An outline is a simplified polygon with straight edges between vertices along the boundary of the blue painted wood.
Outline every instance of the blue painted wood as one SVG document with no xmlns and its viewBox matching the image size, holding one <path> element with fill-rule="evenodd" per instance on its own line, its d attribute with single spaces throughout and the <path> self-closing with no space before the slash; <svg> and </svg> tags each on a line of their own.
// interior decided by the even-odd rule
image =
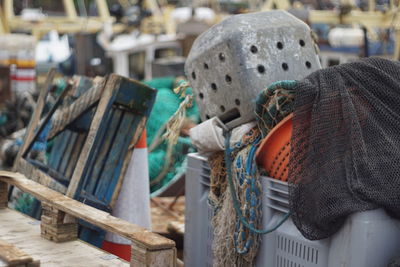
<svg viewBox="0 0 400 267">
<path fill-rule="evenodd" d="M 58 140 L 58 142 L 60 142 L 59 150 L 55 153 L 55 168 L 58 172 L 60 169 L 61 164 L 64 159 L 66 151 L 68 148 L 68 147 L 72 133 L 72 132 L 67 130 L 63 132 L 63 138 Z"/>
<path fill-rule="evenodd" d="M 118 130 L 118 134 L 114 138 L 113 145 L 110 150 L 105 163 L 98 179 L 97 187 L 96 188 L 94 194 L 96 196 L 101 200 L 109 202 L 111 201 L 112 193 L 109 198 L 106 197 L 108 192 L 114 192 L 116 183 L 117 183 L 121 174 L 121 168 L 128 150 L 129 145 L 131 141 L 134 130 L 132 126 L 135 117 L 134 113 L 124 112 L 121 123 Z"/>
<path fill-rule="evenodd" d="M 114 193 L 114 190 L 108 190 L 111 188 L 115 188 L 117 184 L 118 180 L 117 181 L 116 177 L 120 177 L 124 161 L 120 160 L 121 161 L 118 161 L 116 167 L 115 165 L 114 171 L 112 176 L 116 179 L 112 179 L 109 185 L 108 186 L 109 189 L 106 191 L 106 195 L 103 197 L 106 199 L 110 201 L 111 201 L 112 197 Z M 130 130 L 129 131 L 130 133 L 134 133 L 139 125 L 141 121 L 142 118 L 132 113 L 129 113 L 129 114 L 125 116 L 132 116 L 132 118 L 128 125 L 130 126 Z M 130 144 L 130 143 L 126 141 L 131 141 L 129 140 L 125 140 L 125 144 L 121 149 L 120 154 L 121 152 L 120 158 L 124 158 L 128 151 Z"/>
<path fill-rule="evenodd" d="M 85 191 L 91 194 L 94 194 L 95 189 L 98 182 L 103 169 L 104 164 L 106 163 L 107 157 L 112 146 L 115 146 L 114 139 L 118 132 L 118 128 L 120 124 L 121 120 L 122 112 L 121 110 L 114 110 L 109 114 L 110 118 L 108 122 L 107 128 L 101 142 L 102 144 L 96 153 L 96 157 L 94 157 L 93 167 L 87 173 L 87 181 L 88 181 L 84 187 Z"/>
<path fill-rule="evenodd" d="M 120 84 L 119 89 L 115 98 L 115 103 L 121 105 L 126 106 L 129 110 L 138 115 L 149 116 L 155 99 L 150 96 L 151 92 L 149 91 L 149 87 L 146 88 L 142 83 L 128 79 L 124 79 Z M 154 92 L 155 97 L 156 92 Z"/>
<path fill-rule="evenodd" d="M 61 161 L 58 170 L 59 173 L 64 174 L 66 173 L 66 169 L 68 165 L 68 161 L 69 162 L 72 155 L 72 152 L 76 143 L 76 142 L 78 135 L 77 133 L 71 132 L 70 131 L 70 136 L 68 141 L 67 141 L 65 150 Z"/>
<path fill-rule="evenodd" d="M 65 172 L 65 177 L 66 177 L 70 180 L 77 163 L 78 159 L 78 158 L 83 147 L 84 143 L 86 139 L 87 133 L 78 133 L 78 136 L 76 141 L 74 145 L 74 148 L 71 154 L 70 161 L 69 159 L 68 165 Z"/>
<path fill-rule="evenodd" d="M 91 191 L 93 183 L 90 179 L 96 180 L 97 185 L 92 195 L 98 199 L 98 203 L 110 203 L 117 184 L 121 177 L 121 172 L 125 157 L 128 151 L 128 148 L 140 122 L 144 116 L 148 116 L 151 109 L 147 108 L 149 106 L 151 107 L 154 101 L 155 92 L 151 92 L 144 90 L 138 89 L 142 87 L 136 83 L 129 84 L 125 82 L 121 82 L 120 86 L 114 94 L 112 101 L 113 103 L 113 109 L 120 109 L 124 110 L 124 114 L 116 135 L 113 137 L 112 146 L 106 157 L 106 161 L 103 166 L 98 177 L 96 172 L 91 175 L 87 175 L 79 189 L 87 193 Z M 93 228 L 81 227 L 79 238 L 85 241 L 94 244 L 101 244 L 103 231 L 93 235 L 94 230 Z M 102 161 L 98 159 L 97 164 L 89 166 L 96 169 Z M 142 104 L 133 104 L 137 102 Z M 105 126 L 110 128 L 110 125 Z M 103 160 L 103 153 L 101 157 Z M 86 173 L 90 172 L 88 169 Z M 102 124 L 100 128 L 104 126 Z M 100 157 L 98 153 L 96 155 Z M 112 136 L 111 134 L 108 138 Z"/>
<path fill-rule="evenodd" d="M 63 131 L 58 135 L 54 138 L 54 142 L 48 162 L 49 167 L 54 168 L 52 169 L 58 170 L 63 153 L 66 147 L 66 145 L 70 132 L 68 131 Z"/>
<path fill-rule="evenodd" d="M 111 90 L 112 96 L 107 104 L 106 109 L 95 136 L 94 141 L 83 170 L 74 198 L 81 201 L 85 201 L 90 205 L 111 212 L 110 204 L 117 185 L 122 179 L 122 168 L 131 142 L 134 136 L 138 135 L 139 122 L 149 115 L 156 96 L 156 91 L 138 82 L 111 74 L 110 80 L 114 81 L 113 86 L 106 86 L 104 90 Z M 97 107 L 93 107 L 84 113 L 57 136 L 48 163 L 49 167 L 62 173 L 67 179 L 71 178 L 91 124 Z M 79 238 L 96 245 L 100 245 L 105 234 L 87 224 L 81 223 Z M 81 95 L 87 90 L 87 86 L 77 89 L 74 93 L 74 97 Z"/>
</svg>

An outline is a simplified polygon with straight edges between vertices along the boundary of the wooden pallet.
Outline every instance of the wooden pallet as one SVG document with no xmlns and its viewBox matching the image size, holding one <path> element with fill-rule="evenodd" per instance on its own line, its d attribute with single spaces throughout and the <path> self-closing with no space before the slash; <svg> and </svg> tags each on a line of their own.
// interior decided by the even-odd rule
<svg viewBox="0 0 400 267">
<path fill-rule="evenodd" d="M 14 170 L 24 174 L 30 179 L 84 203 L 110 213 L 117 199 L 127 167 L 133 151 L 130 147 L 137 142 L 144 128 L 155 99 L 156 91 L 141 83 L 118 75 L 112 74 L 104 78 L 97 77 L 93 80 L 83 77 L 76 79 L 62 105 L 52 114 L 43 116 L 42 112 L 48 90 L 55 73 L 51 71 L 39 97 L 38 103 L 28 128 L 24 143 L 16 159 Z M 38 129 L 43 124 L 49 127 L 48 141 L 52 141 L 53 145 L 48 162 L 38 162 L 29 157 L 29 146 L 38 136 Z M 80 220 L 80 238 L 93 244 L 100 245 L 106 233 Z M 33 207 L 29 215 L 39 218 L 40 209 Z M 47 116 L 50 118 L 48 123 L 44 123 L 42 118 Z"/>
<path fill-rule="evenodd" d="M 43 238 L 50 241 L 57 242 L 76 239 L 76 232 L 71 223 L 65 224 L 63 218 L 67 213 L 77 219 L 81 219 L 109 232 L 123 236 L 131 241 L 132 257 L 130 266 L 177 266 L 175 242 L 138 226 L 112 216 L 107 213 L 86 205 L 42 185 L 34 181 L 27 179 L 23 174 L 12 172 L 0 171 L 0 207 L 3 207 L 0 213 L 0 236 L 13 245 L 19 245 L 23 249 L 30 252 L 33 259 L 42 261 L 43 265 L 46 261 L 42 257 L 52 254 L 51 250 L 59 245 L 53 244 L 50 250 L 49 245 L 41 244 L 37 244 L 34 249 L 28 250 L 29 245 L 23 246 L 38 239 L 32 238 L 32 232 L 26 229 L 17 230 L 18 238 L 14 231 L 5 227 L 17 227 L 19 219 L 8 219 L 10 212 L 15 214 L 11 216 L 24 216 L 6 208 L 7 203 L 8 185 L 12 185 L 34 196 L 44 203 L 44 211 L 40 226 L 41 228 L 40 233 Z M 93 265 L 84 265 L 64 262 L 61 264 L 52 266 L 93 266 Z M 72 252 L 80 256 L 80 248 L 76 247 Z M 0 258 L 5 258 L 5 253 L 0 249 Z M 99 264 L 94 266 L 119 266 L 111 264 L 104 265 Z M 36 233 L 39 234 L 39 229 L 36 228 Z M 89 260 L 91 256 L 89 252 L 88 256 Z M 83 261 L 81 257 L 76 257 Z M 62 244 L 69 244 L 69 242 Z"/>
</svg>

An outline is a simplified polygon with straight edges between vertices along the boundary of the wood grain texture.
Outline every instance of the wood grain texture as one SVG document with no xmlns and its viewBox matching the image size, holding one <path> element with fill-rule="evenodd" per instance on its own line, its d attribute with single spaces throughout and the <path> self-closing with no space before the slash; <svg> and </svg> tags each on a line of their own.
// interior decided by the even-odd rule
<svg viewBox="0 0 400 267">
<path fill-rule="evenodd" d="M 0 257 L 4 262 L 10 266 L 21 265 L 26 264 L 33 261 L 32 257 L 27 254 L 13 245 L 0 239 Z"/>
<path fill-rule="evenodd" d="M 51 138 L 58 134 L 60 131 L 64 130 L 66 126 L 72 122 L 87 110 L 99 100 L 102 94 L 104 87 L 105 80 L 96 80 L 96 82 L 91 89 L 82 94 L 79 98 L 70 105 L 61 109 L 57 110 L 57 111 L 54 115 L 52 127 L 49 133 L 49 138 Z"/>
<path fill-rule="evenodd" d="M 77 191 L 80 181 L 85 169 L 86 163 L 91 153 L 98 131 L 100 125 L 103 117 L 106 111 L 109 107 L 110 101 L 113 94 L 113 90 L 117 87 L 116 81 L 113 81 L 117 78 L 115 76 L 114 80 L 108 78 L 103 93 L 98 105 L 90 127 L 89 132 L 86 138 L 86 141 L 83 147 L 76 166 L 71 179 L 67 190 L 66 195 L 73 198 Z"/>
<path fill-rule="evenodd" d="M 55 180 L 51 177 L 45 173 L 38 169 L 33 167 L 32 165 L 23 158 L 22 157 L 17 165 L 17 170 L 24 175 L 32 180 L 37 182 L 60 193 L 65 193 L 68 189 L 63 185 Z"/>
<path fill-rule="evenodd" d="M 176 267 L 176 248 L 167 249 L 152 251 L 145 248 L 141 246 L 136 244 L 132 244 L 131 251 L 131 266 L 134 267 Z"/>
<path fill-rule="evenodd" d="M 23 191 L 31 194 L 41 201 L 49 202 L 55 208 L 73 216 L 74 217 L 84 220 L 109 232 L 120 235 L 132 241 L 133 243 L 150 250 L 156 250 L 174 248 L 175 246 L 175 242 L 159 235 L 151 232 L 139 226 L 114 217 L 107 213 L 86 205 L 63 195 L 33 181 L 28 179 L 23 175 L 19 173 L 0 171 L 0 181 L 6 182 L 19 188 Z"/>
<path fill-rule="evenodd" d="M 41 236 L 51 241 L 58 242 L 56 243 L 69 241 L 77 239 L 78 230 L 78 226 L 76 222 L 68 223 L 64 223 L 65 213 L 53 207 L 50 203 L 46 202 L 42 202 L 41 230 Z"/>
<path fill-rule="evenodd" d="M 55 243 L 45 239 L 40 236 L 40 226 L 39 221 L 35 220 L 16 211 L 7 208 L 0 211 L 0 233 L 1 239 L 17 247 L 29 255 L 35 260 L 40 260 L 42 267 L 105 267 L 125 267 L 130 264 L 114 256 L 79 240 L 62 243 Z M 0 259 L 0 267 L 8 266 L 1 262 Z"/>
<path fill-rule="evenodd" d="M 8 203 L 8 184 L 4 182 L 0 182 L 0 209 L 3 208 L 7 207 Z"/>
<path fill-rule="evenodd" d="M 56 70 L 53 68 L 48 71 L 46 80 L 43 87 L 40 91 L 36 107 L 35 108 L 30 121 L 27 128 L 22 147 L 20 149 L 16 157 L 13 170 L 17 170 L 17 165 L 22 157 L 23 152 L 24 153 L 35 134 L 35 129 L 39 123 L 40 119 L 46 100 L 47 95 L 50 87 L 54 79 L 55 73 L 56 75 Z"/>
<path fill-rule="evenodd" d="M 130 143 L 129 147 L 134 146 L 138 141 L 142 133 L 145 128 L 148 117 L 142 117 L 138 124 L 137 129 Z M 129 148 L 123 161 L 122 167 L 121 170 L 121 177 L 125 177 L 126 173 L 128 167 L 133 153 L 133 149 Z M 115 187 L 114 193 L 113 194 L 111 198 L 110 205 L 112 207 L 114 207 L 119 195 L 122 186 L 123 180 L 124 179 L 119 179 Z"/>
<path fill-rule="evenodd" d="M 4 241 L 0 239 L 0 259 L 1 259 L 9 265 L 12 266 L 14 265 L 25 264 L 33 261 L 32 257 L 27 254 L 13 245 Z"/>
</svg>

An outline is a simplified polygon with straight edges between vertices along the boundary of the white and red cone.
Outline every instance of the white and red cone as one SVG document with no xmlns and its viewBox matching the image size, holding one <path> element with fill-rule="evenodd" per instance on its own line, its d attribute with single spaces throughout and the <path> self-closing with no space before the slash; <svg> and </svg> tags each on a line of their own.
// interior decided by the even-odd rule
<svg viewBox="0 0 400 267">
<path fill-rule="evenodd" d="M 117 201 L 112 213 L 112 215 L 145 228 L 151 230 L 150 199 L 149 174 L 148 165 L 148 155 L 146 135 L 146 131 L 144 130 L 140 139 L 135 146 Z M 107 233 L 102 248 L 105 250 L 125 260 L 130 261 L 131 259 L 131 250 L 130 241 L 120 236 L 111 233 Z"/>
</svg>

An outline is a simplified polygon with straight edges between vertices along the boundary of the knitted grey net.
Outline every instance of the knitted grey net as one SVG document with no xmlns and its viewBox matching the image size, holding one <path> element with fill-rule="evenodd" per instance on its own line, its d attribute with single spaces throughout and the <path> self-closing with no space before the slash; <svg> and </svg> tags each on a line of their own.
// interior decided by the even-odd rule
<svg viewBox="0 0 400 267">
<path fill-rule="evenodd" d="M 329 237 L 342 226 L 347 216 L 354 212 L 382 207 L 393 217 L 400 218 L 400 63 L 383 59 L 370 58 L 361 61 L 337 66 L 314 72 L 295 86 L 293 129 L 289 177 L 290 205 L 293 221 L 302 234 L 307 238 L 313 240 Z"/>
</svg>

